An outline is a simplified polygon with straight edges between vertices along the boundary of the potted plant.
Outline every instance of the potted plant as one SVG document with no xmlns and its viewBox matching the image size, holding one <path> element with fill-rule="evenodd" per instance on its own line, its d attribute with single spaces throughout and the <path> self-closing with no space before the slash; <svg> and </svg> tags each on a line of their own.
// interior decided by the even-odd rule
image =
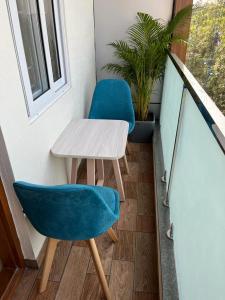
<svg viewBox="0 0 225 300">
<path fill-rule="evenodd" d="M 147 14 L 139 12 L 137 15 L 137 22 L 128 29 L 128 41 L 116 41 L 110 44 L 108 44 L 114 48 L 114 55 L 119 59 L 119 63 L 109 63 L 102 68 L 121 76 L 128 82 L 131 88 L 133 98 L 136 117 L 136 125 L 134 131 L 130 134 L 130 139 L 135 142 L 148 142 L 154 129 L 155 119 L 149 112 L 149 107 L 151 102 L 151 98 L 156 81 L 161 79 L 164 73 L 166 58 L 169 50 L 172 43 L 177 42 L 184 42 L 184 40 L 177 29 L 191 13 L 192 6 L 187 6 L 187 7 L 178 12 L 176 16 L 167 24 L 163 23 Z"/>
</svg>

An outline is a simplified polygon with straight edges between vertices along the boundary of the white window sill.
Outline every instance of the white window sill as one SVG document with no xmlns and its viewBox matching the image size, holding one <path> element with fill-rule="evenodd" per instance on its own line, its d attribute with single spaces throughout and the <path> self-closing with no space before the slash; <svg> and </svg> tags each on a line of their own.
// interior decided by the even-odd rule
<svg viewBox="0 0 225 300">
<path fill-rule="evenodd" d="M 51 102 L 44 107 L 41 111 L 34 115 L 30 117 L 28 117 L 29 119 L 29 124 L 32 124 L 34 122 L 50 108 L 61 98 L 71 89 L 71 85 L 72 84 L 68 83 L 63 87 L 62 87 L 58 93 Z"/>
</svg>

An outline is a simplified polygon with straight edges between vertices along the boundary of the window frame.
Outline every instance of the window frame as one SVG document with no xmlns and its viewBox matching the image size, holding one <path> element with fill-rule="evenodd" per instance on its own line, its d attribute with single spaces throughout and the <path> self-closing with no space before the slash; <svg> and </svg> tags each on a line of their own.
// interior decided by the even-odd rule
<svg viewBox="0 0 225 300">
<path fill-rule="evenodd" d="M 59 0 L 53 0 L 54 5 L 53 5 L 55 20 L 55 26 L 61 73 L 61 78 L 54 82 L 49 45 L 47 28 L 44 5 L 44 0 L 37 0 L 39 5 L 40 19 L 41 29 L 43 40 L 43 44 L 46 61 L 47 72 L 49 83 L 49 89 L 39 97 L 34 100 L 32 92 L 30 80 L 22 36 L 22 35 L 16 1 L 14 0 L 7 0 L 10 21 L 14 42 L 19 68 L 22 85 L 24 94 L 28 117 L 33 119 L 37 117 L 42 113 L 70 88 L 70 76 L 68 58 L 68 53 L 65 24 L 64 5 L 63 1 Z"/>
</svg>

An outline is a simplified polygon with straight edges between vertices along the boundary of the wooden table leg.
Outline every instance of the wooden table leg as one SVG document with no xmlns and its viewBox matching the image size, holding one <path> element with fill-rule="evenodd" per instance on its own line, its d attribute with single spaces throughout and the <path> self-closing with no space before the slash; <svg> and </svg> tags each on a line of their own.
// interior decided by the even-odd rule
<svg viewBox="0 0 225 300">
<path fill-rule="evenodd" d="M 74 158 L 72 158 L 72 163 L 71 172 L 71 176 L 70 183 L 72 184 L 76 184 L 77 180 L 78 163 L 78 159 Z"/>
<path fill-rule="evenodd" d="M 96 184 L 95 179 L 95 160 L 93 159 L 87 159 L 87 184 L 90 185 L 94 185 Z"/>
<path fill-rule="evenodd" d="M 104 182 L 104 164 L 103 160 L 99 160 L 95 161 L 97 162 L 97 174 L 98 178 L 97 185 L 102 186 L 103 186 Z"/>
<path fill-rule="evenodd" d="M 130 146 L 127 140 L 126 151 L 127 155 L 130 155 L 131 153 Z"/>
<path fill-rule="evenodd" d="M 68 158 L 64 158 L 65 171 L 66 173 L 67 183 L 70 184 L 71 174 L 72 173 L 68 171 L 68 167 L 67 162 Z"/>
<path fill-rule="evenodd" d="M 127 175 L 129 175 L 129 168 L 127 159 L 126 154 L 125 154 L 123 158 L 126 172 Z"/>
<path fill-rule="evenodd" d="M 123 184 L 122 179 L 119 163 L 119 162 L 120 161 L 116 160 L 111 161 L 113 162 L 113 167 L 116 180 L 117 184 L 117 187 L 120 194 L 121 200 L 121 201 L 125 201 L 125 196 Z"/>
</svg>

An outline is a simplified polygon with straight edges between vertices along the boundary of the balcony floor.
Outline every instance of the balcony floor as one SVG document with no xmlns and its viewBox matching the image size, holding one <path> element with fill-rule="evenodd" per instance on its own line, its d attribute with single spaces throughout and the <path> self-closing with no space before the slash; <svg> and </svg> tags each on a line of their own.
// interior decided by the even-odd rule
<svg viewBox="0 0 225 300">
<path fill-rule="evenodd" d="M 158 300 L 158 294 L 157 261 L 156 240 L 154 196 L 153 169 L 152 148 L 150 144 L 130 144 L 131 152 L 128 156 L 130 171 L 130 175 L 125 175 L 123 166 L 122 169 L 126 198 L 126 202 L 121 204 L 121 216 L 119 222 L 114 225 L 120 241 L 114 245 L 106 234 L 96 239 L 97 244 L 112 295 L 112 299 L 131 300 Z M 63 242 L 59 244 L 54 261 L 47 289 L 43 294 L 38 295 L 38 286 L 40 279 L 40 271 L 36 270 L 26 269 L 20 282 L 12 298 L 13 300 L 38 299 L 51 299 L 66 300 L 75 299 L 90 300 L 104 299 L 98 281 L 90 254 L 85 242 Z M 105 184 L 110 186 L 115 187 L 115 182 L 111 162 L 106 162 L 105 165 L 106 180 Z M 84 183 L 85 170 L 81 175 L 79 182 Z"/>
</svg>

